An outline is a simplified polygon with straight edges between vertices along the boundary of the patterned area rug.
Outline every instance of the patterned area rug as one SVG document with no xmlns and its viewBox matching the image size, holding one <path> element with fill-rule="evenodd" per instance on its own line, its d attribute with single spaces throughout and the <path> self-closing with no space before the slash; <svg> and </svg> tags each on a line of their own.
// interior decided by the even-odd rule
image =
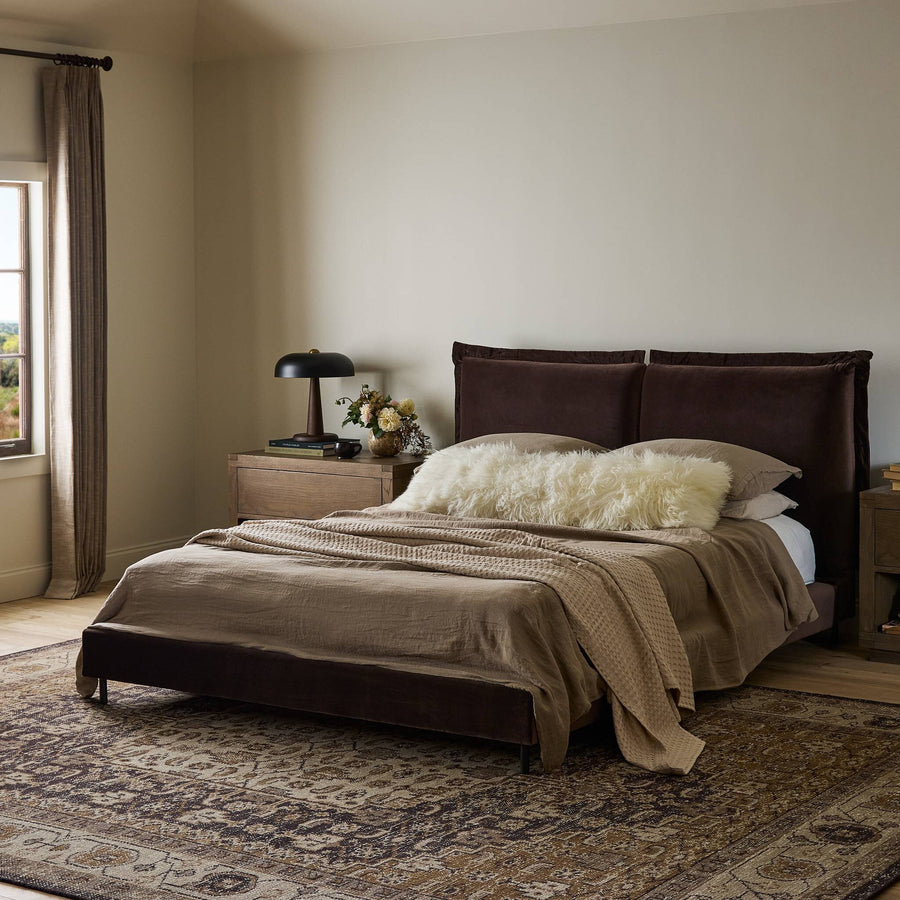
<svg viewBox="0 0 900 900">
<path fill-rule="evenodd" d="M 687 726 L 708 743 L 690 776 L 656 776 L 624 764 L 603 729 L 578 734 L 562 772 L 519 776 L 517 754 L 509 747 L 316 717 L 112 683 L 109 707 L 77 698 L 72 675 L 77 642 L 0 658 L 0 879 L 70 897 L 109 900 L 236 897 L 246 900 L 425 900 L 430 897 L 487 900 L 780 898 L 868 898 L 900 876 L 900 707 L 747 687 L 703 697 Z"/>
</svg>

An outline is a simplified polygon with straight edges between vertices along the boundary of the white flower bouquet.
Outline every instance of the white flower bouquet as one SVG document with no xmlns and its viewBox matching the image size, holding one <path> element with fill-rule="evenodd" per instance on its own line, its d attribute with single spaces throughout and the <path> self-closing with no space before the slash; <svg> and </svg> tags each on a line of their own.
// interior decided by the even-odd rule
<svg viewBox="0 0 900 900">
<path fill-rule="evenodd" d="M 417 421 L 418 417 L 415 411 L 415 404 L 412 399 L 394 400 L 390 396 L 363 384 L 358 398 L 354 400 L 348 397 L 342 397 L 336 401 L 337 405 L 347 405 L 347 413 L 341 425 L 346 425 L 352 423 L 371 430 L 376 437 L 391 433 L 399 434 L 404 450 L 414 455 L 425 456 L 433 450 L 429 436 L 422 431 Z"/>
</svg>

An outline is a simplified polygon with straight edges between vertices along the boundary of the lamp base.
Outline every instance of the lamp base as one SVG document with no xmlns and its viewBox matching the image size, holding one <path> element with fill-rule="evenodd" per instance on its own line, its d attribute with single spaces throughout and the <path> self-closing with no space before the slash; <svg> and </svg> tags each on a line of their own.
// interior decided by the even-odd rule
<svg viewBox="0 0 900 900">
<path fill-rule="evenodd" d="M 334 433 L 324 433 L 316 434 L 300 433 L 293 435 L 292 440 L 300 442 L 336 442 L 338 439 L 338 435 Z"/>
</svg>

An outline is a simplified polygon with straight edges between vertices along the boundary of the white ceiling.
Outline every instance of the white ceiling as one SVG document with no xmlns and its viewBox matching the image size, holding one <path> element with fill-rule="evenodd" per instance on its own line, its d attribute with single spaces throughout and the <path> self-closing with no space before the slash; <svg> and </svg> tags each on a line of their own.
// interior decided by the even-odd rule
<svg viewBox="0 0 900 900">
<path fill-rule="evenodd" d="M 11 37 L 86 47 L 111 53 L 118 50 L 201 60 L 277 55 L 302 51 L 453 38 L 465 36 L 578 27 L 819 4 L 854 0 L 0 0 L 0 34 L 6 44 Z"/>
</svg>

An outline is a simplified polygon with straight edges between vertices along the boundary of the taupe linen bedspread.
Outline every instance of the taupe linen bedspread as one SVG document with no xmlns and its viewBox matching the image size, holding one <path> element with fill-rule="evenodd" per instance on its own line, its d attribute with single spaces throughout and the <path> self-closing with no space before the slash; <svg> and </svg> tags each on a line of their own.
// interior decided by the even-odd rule
<svg viewBox="0 0 900 900">
<path fill-rule="evenodd" d="M 679 726 L 679 710 L 693 709 L 692 666 L 701 688 L 734 685 L 796 625 L 814 615 L 805 587 L 777 537 L 764 526 L 725 522 L 712 536 L 698 530 L 605 533 L 380 509 L 339 514 L 312 522 L 250 522 L 232 529 L 202 533 L 183 549 L 156 555 L 130 568 L 96 620 L 111 626 L 192 640 L 221 641 L 309 656 L 498 681 L 531 690 L 545 768 L 555 769 L 565 756 L 569 727 L 608 686 L 619 745 L 628 760 L 658 772 L 688 772 L 703 744 Z M 78 688 L 87 695 L 94 688 L 85 678 Z M 669 604 L 684 634 L 679 639 Z M 666 583 L 669 606 L 659 585 Z"/>
</svg>

